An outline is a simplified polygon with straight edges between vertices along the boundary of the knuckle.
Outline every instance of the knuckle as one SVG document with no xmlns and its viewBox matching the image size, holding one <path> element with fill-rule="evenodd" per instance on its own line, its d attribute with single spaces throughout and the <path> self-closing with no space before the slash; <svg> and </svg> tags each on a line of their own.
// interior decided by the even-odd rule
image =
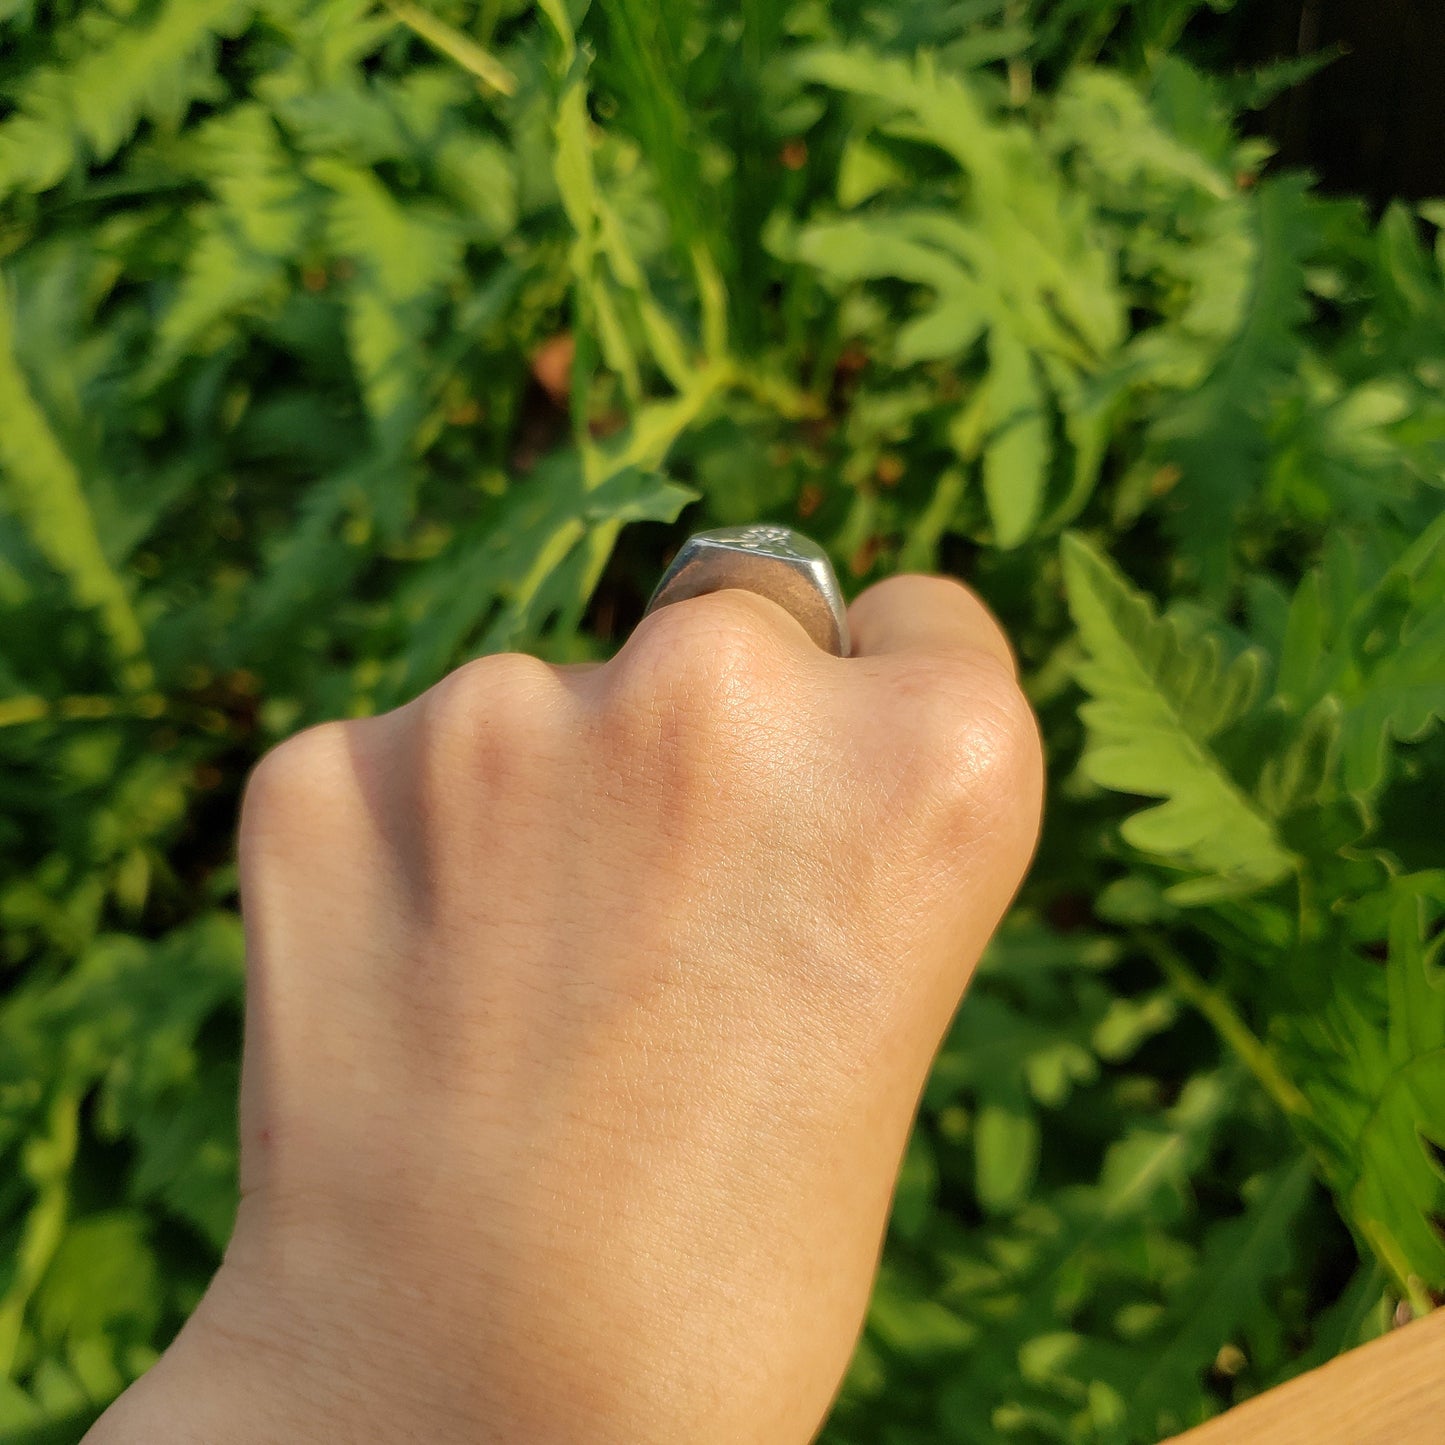
<svg viewBox="0 0 1445 1445">
<path fill-rule="evenodd" d="M 462 784 L 480 784 L 493 793 L 509 779 L 532 776 L 534 762 L 539 768 L 550 761 L 562 711 L 563 683 L 552 666 L 527 654 L 503 653 L 472 660 L 451 673 L 419 699 L 418 722 L 422 783 L 428 804 L 440 805 Z"/>
<path fill-rule="evenodd" d="M 721 592 L 669 605 L 645 619 L 609 667 L 608 688 L 601 718 L 602 743 L 614 766 L 633 779 L 662 784 L 673 799 L 716 799 L 723 794 L 740 801 L 753 780 L 768 772 L 795 741 L 799 726 L 784 715 L 784 702 L 794 690 L 781 685 L 791 664 L 761 600 L 738 592 Z M 796 697 L 790 716 L 800 711 Z"/>
<path fill-rule="evenodd" d="M 294 835 L 296 826 L 325 813 L 347 786 L 353 772 L 352 725 L 345 722 L 329 722 L 307 728 L 270 749 L 253 768 L 244 788 L 240 816 L 240 841 L 243 851 L 272 848 L 281 840 Z"/>
<path fill-rule="evenodd" d="M 547 702 L 559 684 L 554 669 L 537 658 L 521 653 L 502 653 L 479 658 L 462 665 L 430 689 L 421 700 L 421 722 L 429 741 L 444 747 L 456 743 L 467 746 L 483 737 L 504 741 L 533 734 L 547 712 Z"/>
<path fill-rule="evenodd" d="M 776 635 L 754 596 L 736 591 L 723 591 L 672 604 L 645 618 L 618 657 L 624 691 L 669 713 L 709 718 L 755 698 L 775 674 L 781 652 Z"/>
<path fill-rule="evenodd" d="M 927 685 L 919 689 L 907 732 L 905 794 L 913 807 L 933 816 L 951 834 L 977 835 L 978 830 L 1019 819 L 1029 830 L 1036 826 L 1042 795 L 1042 754 L 1036 718 L 1008 666 L 991 653 L 981 652 L 935 664 Z"/>
</svg>

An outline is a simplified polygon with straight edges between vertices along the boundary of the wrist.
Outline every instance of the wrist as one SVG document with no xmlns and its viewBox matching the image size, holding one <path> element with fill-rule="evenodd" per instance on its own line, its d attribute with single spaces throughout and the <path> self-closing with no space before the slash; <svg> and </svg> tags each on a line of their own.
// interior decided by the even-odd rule
<svg viewBox="0 0 1445 1445">
<path fill-rule="evenodd" d="M 280 1403 L 291 1393 L 285 1374 L 273 1378 L 261 1355 L 244 1335 L 229 1335 L 212 1300 L 220 1279 L 219 1275 L 211 1290 L 158 1361 L 108 1408 L 83 1440 L 82 1445 L 202 1445 L 260 1445 L 282 1439 L 284 1409 Z"/>
<path fill-rule="evenodd" d="M 200 1304 L 160 1360 L 122 1395 L 88 1433 L 81 1445 L 292 1445 L 302 1440 L 386 1441 L 423 1438 L 437 1445 L 491 1445 L 523 1440 L 533 1445 L 569 1445 L 580 1438 L 601 1445 L 673 1440 L 681 1433 L 662 1421 L 668 1406 L 643 1387 L 636 1399 L 583 1356 L 554 1349 L 549 1364 L 516 1358 L 528 1352 L 526 1339 L 497 1340 L 473 1313 L 464 1316 L 445 1301 L 446 1292 L 401 1269 L 386 1279 L 367 1269 L 339 1269 L 301 1289 L 229 1262 L 220 1269 Z"/>
</svg>

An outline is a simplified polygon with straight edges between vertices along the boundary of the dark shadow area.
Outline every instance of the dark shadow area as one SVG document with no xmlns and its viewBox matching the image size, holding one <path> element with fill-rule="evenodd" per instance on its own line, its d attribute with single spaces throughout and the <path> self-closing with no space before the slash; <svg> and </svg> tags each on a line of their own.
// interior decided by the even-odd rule
<svg viewBox="0 0 1445 1445">
<path fill-rule="evenodd" d="M 1229 48 L 1243 66 L 1341 48 L 1345 53 L 1303 84 L 1277 98 L 1262 114 L 1260 129 L 1279 145 L 1281 162 L 1314 170 L 1326 191 L 1365 195 L 1378 209 L 1393 198 L 1416 199 L 1445 195 L 1445 115 L 1441 103 L 1445 58 L 1445 6 L 1436 0 L 1248 0 L 1219 24 L 1231 33 Z"/>
</svg>

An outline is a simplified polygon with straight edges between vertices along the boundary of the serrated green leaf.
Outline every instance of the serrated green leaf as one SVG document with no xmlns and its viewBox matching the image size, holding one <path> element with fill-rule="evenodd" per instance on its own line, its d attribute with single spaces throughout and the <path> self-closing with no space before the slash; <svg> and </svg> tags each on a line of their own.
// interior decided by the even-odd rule
<svg viewBox="0 0 1445 1445">
<path fill-rule="evenodd" d="M 1435 934 L 1436 915 L 1445 901 L 1445 878 L 1401 880 L 1391 922 L 1387 971 L 1389 1008 L 1387 1076 L 1372 1081 L 1376 1103 L 1360 1139 L 1353 1183 L 1347 1187 L 1347 1202 L 1354 1220 L 1409 1297 L 1419 1303 L 1423 1287 L 1437 1292 L 1445 1287 L 1445 1172 L 1438 1161 L 1445 1156 L 1445 986 L 1440 963 L 1445 954 L 1445 935 Z M 1426 898 L 1433 900 L 1434 912 L 1426 912 Z"/>
<path fill-rule="evenodd" d="M 1239 327 L 1200 387 L 1177 403 L 1159 420 L 1155 431 L 1164 457 L 1179 469 L 1180 479 L 1172 494 L 1171 526 L 1181 554 L 1193 561 L 1204 589 L 1218 595 L 1229 578 L 1234 529 L 1242 507 L 1261 489 L 1268 444 L 1266 425 L 1268 404 L 1301 351 L 1300 329 L 1309 312 L 1303 293 L 1303 257 L 1314 241 L 1306 183 L 1298 176 L 1267 179 L 1256 188 L 1252 214 L 1254 232 L 1249 295 Z"/>
<path fill-rule="evenodd" d="M 333 194 L 325 218 L 331 244 L 339 255 L 349 257 L 366 271 L 383 301 L 398 306 L 424 299 L 435 292 L 455 274 L 464 241 L 455 220 L 436 207 L 417 204 L 402 205 L 371 169 L 326 157 L 310 162 L 307 172 Z"/>
<path fill-rule="evenodd" d="M 1316 958 L 1329 984 L 1322 997 L 1289 1018 L 1281 1030 L 1281 1048 L 1314 1112 L 1307 1132 L 1345 1217 L 1392 1277 L 1400 1293 L 1422 1308 L 1426 1290 L 1439 1290 L 1445 1280 L 1445 1242 L 1438 1225 L 1445 1216 L 1445 1175 L 1438 1163 L 1445 1121 L 1445 992 L 1440 965 L 1445 937 L 1436 932 L 1445 904 L 1445 874 L 1423 873 L 1395 878 L 1386 898 L 1389 936 L 1384 966 L 1340 945 Z"/>
<path fill-rule="evenodd" d="M 91 26 L 90 39 L 71 66 L 36 69 L 20 93 L 16 112 L 0 126 L 0 198 L 20 189 L 40 191 L 57 184 L 87 147 L 98 161 L 107 161 L 146 115 L 178 119 L 191 99 L 211 86 L 210 55 L 219 38 L 240 29 L 255 8 L 244 0 L 167 0 L 142 21 L 119 13 L 101 27 Z"/>
<path fill-rule="evenodd" d="M 1169 891 L 1175 901 L 1197 903 L 1211 896 L 1261 888 L 1286 876 L 1297 865 L 1266 813 L 1227 770 L 1209 742 L 1250 708 L 1259 685 L 1259 656 L 1245 653 L 1226 666 L 1218 642 L 1208 636 L 1188 636 L 1173 619 L 1158 616 L 1146 598 L 1133 590 L 1106 560 L 1077 536 L 1065 537 L 1062 554 L 1070 608 L 1088 657 L 1076 670 L 1081 684 L 1093 699 L 1079 710 L 1089 731 L 1089 745 L 1079 766 L 1100 787 L 1165 799 L 1161 805 L 1130 816 L 1121 827 L 1126 840 L 1142 851 L 1198 875 Z"/>
<path fill-rule="evenodd" d="M 1325 562 L 1302 581 L 1289 608 L 1277 685 L 1282 700 L 1294 710 L 1313 705 L 1316 730 L 1323 727 L 1327 710 L 1337 712 L 1343 787 L 1363 800 L 1374 796 L 1387 778 L 1392 743 L 1419 740 L 1445 713 L 1445 675 L 1438 660 L 1445 655 L 1445 516 L 1439 517 L 1369 584 L 1361 575 L 1361 564 L 1347 543 L 1339 542 L 1327 555 Z"/>
<path fill-rule="evenodd" d="M 672 520 L 694 494 L 659 477 L 630 467 L 619 468 L 593 486 L 584 481 L 582 458 L 576 453 L 560 453 L 546 459 L 531 476 L 513 482 L 506 493 L 460 533 L 450 548 L 413 578 L 400 594 L 399 613 L 410 620 L 408 634 L 379 700 L 389 706 L 427 687 L 470 652 L 500 651 L 535 633 L 545 619 L 559 609 L 578 620 L 595 582 L 598 560 L 588 545 L 589 537 L 605 533 L 608 551 L 621 523 L 639 520 Z"/>
<path fill-rule="evenodd" d="M 961 359 L 986 333 L 990 366 L 983 388 L 992 438 L 982 449 L 984 489 L 999 546 L 1013 547 L 1032 534 L 1041 516 L 1053 458 L 1052 408 L 1062 411 L 1064 435 L 1074 447 L 1072 487 L 1055 515 L 1065 518 L 1079 509 L 1094 484 L 1104 445 L 1095 420 L 1099 404 L 1082 384 L 1123 341 L 1122 309 L 1113 256 L 1098 240 L 1098 228 L 1078 195 L 1067 195 L 1052 155 L 1022 128 L 994 114 L 967 81 L 929 65 L 825 48 L 808 52 L 796 63 L 802 77 L 866 99 L 879 111 L 872 124 L 880 134 L 935 146 L 955 160 L 965 178 L 958 209 L 877 209 L 838 221 L 814 220 L 795 234 L 791 253 L 839 282 L 895 277 L 927 287 L 933 298 L 899 328 L 894 353 L 900 365 L 938 358 Z M 861 133 L 851 143 L 864 156 L 878 153 Z"/>
<path fill-rule="evenodd" d="M 95 609 L 101 626 L 122 669 L 122 676 L 131 686 L 144 687 L 149 677 L 145 638 L 127 588 L 104 555 L 79 471 L 62 446 L 31 392 L 15 356 L 12 337 L 13 318 L 6 279 L 0 274 L 0 417 L 0 474 L 6 479 L 5 505 L 20 518 L 37 549 L 67 581 L 78 606 Z"/>
<path fill-rule="evenodd" d="M 837 197 L 839 204 L 846 209 L 852 209 L 893 184 L 906 179 L 906 172 L 883 150 L 860 137 L 853 137 L 845 146 L 839 167 Z"/>
<path fill-rule="evenodd" d="M 1271 817 L 1282 818 L 1327 799 L 1335 790 L 1341 720 L 1341 708 L 1336 698 L 1328 695 L 1312 708 L 1301 721 L 1295 734 L 1283 750 L 1268 760 L 1260 773 L 1258 795 L 1262 806 Z"/>
<path fill-rule="evenodd" d="M 1221 1076 L 1195 1076 L 1161 1125 L 1132 1131 L 1110 1146 L 1105 1158 L 1099 1182 L 1099 1202 L 1108 1218 L 1118 1219 L 1157 1208 L 1166 1215 L 1184 1200 L 1191 1170 L 1197 1166 L 1213 1129 L 1227 1113 L 1229 1081 Z"/>
<path fill-rule="evenodd" d="M 499 241 L 512 233 L 518 221 L 518 181 L 512 157 L 502 145 L 487 136 L 458 131 L 447 137 L 435 150 L 434 159 L 441 183 L 466 209 L 480 236 L 491 242 Z"/>
<path fill-rule="evenodd" d="M 1168 187 L 1179 182 L 1221 199 L 1230 195 L 1230 179 L 1205 157 L 1161 127 L 1145 96 L 1124 75 L 1096 68 L 1082 68 L 1069 74 L 1058 97 L 1056 121 L 1061 142 L 1083 147 L 1089 163 L 1115 184 L 1136 189 L 1143 186 Z"/>
<path fill-rule="evenodd" d="M 279 262 L 241 247 L 219 211 L 199 218 L 202 229 L 191 252 L 175 303 L 167 312 L 158 330 L 156 356 L 146 380 L 151 385 L 177 364 L 189 351 L 210 349 L 212 343 L 208 333 L 221 322 L 246 309 L 283 298 L 285 291 L 284 274 Z"/>
<path fill-rule="evenodd" d="M 1308 1162 L 1297 1159 L 1262 1181 L 1243 1216 L 1217 1226 L 1206 1240 L 1192 1291 L 1177 1300 L 1162 1336 L 1152 1336 L 1148 1350 L 1141 1353 L 1140 1368 L 1128 1397 L 1129 1414 L 1141 1436 L 1150 1439 L 1190 1424 L 1172 1402 L 1190 1398 L 1199 1389 L 1205 1371 L 1225 1344 L 1237 1342 L 1246 1323 L 1271 1309 L 1264 1290 L 1288 1268 L 1298 1244 L 1298 1221 L 1309 1196 L 1312 1177 Z"/>
<path fill-rule="evenodd" d="M 157 324 L 152 361 L 142 384 L 152 387 L 192 349 L 207 350 L 214 344 L 211 334 L 237 313 L 279 305 L 288 290 L 287 262 L 319 217 L 319 206 L 307 194 L 304 179 L 283 147 L 273 120 L 259 105 L 239 105 L 208 123 L 197 136 L 201 172 L 217 198 L 217 204 L 195 212 L 196 235 L 185 262 L 174 300 Z"/>
</svg>

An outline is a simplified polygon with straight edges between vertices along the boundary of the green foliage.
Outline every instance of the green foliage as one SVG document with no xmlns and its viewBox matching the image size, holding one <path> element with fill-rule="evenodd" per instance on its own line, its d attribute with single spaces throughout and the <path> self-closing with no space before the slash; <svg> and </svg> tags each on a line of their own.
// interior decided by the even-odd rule
<svg viewBox="0 0 1445 1445">
<path fill-rule="evenodd" d="M 13 991 L 0 1015 L 0 1145 L 16 1163 L 16 1178 L 6 1187 L 14 1250 L 0 1279 L 0 1356 L 9 1377 L 30 1382 L 0 1397 L 0 1422 L 8 1430 L 74 1414 L 105 1400 L 155 1358 L 158 1327 L 194 1305 L 206 1283 L 208 1255 L 225 1245 L 233 1217 L 236 1155 L 233 1124 L 242 943 L 235 915 L 211 911 L 153 943 L 134 935 L 100 934 L 56 977 L 39 968 Z M 105 1155 L 121 1147 L 133 1161 L 123 1193 L 105 1171 Z"/>
<path fill-rule="evenodd" d="M 1014 635 L 1051 755 L 1050 813 L 1037 865 L 943 1046 L 904 1168 L 871 1318 L 826 1441 L 1146 1444 L 1379 1332 L 1400 1300 L 1421 1311 L 1445 1295 L 1445 1000 L 1440 961 L 1445 862 L 1429 801 L 1445 786 L 1445 206 L 1391 207 L 1378 221 L 1274 168 L 1237 116 L 1305 69 L 1212 76 L 1191 47 L 1196 0 L 892 0 L 818 5 L 318 0 L 0 0 L 0 1440 L 67 1440 L 158 1353 L 198 1298 L 231 1226 L 242 953 L 229 844 L 242 777 L 261 751 L 304 723 L 396 705 L 475 652 L 521 646 L 558 660 L 607 656 L 632 623 L 671 543 L 694 526 L 766 518 L 798 523 L 827 543 L 850 587 L 903 567 L 964 571 Z"/>
<path fill-rule="evenodd" d="M 1267 991 L 1240 991 L 1258 1017 L 1249 1022 L 1276 1042 L 1272 1060 L 1254 1045 L 1245 1052 L 1311 1147 L 1351 1226 L 1393 1275 L 1402 1293 L 1423 1304 L 1445 1279 L 1445 1249 L 1435 1220 L 1445 1217 L 1445 1181 L 1431 1152 L 1445 1122 L 1445 997 L 1429 962 L 1440 884 L 1438 871 L 1384 877 L 1384 868 L 1340 869 L 1341 840 L 1360 846 L 1369 836 L 1370 805 L 1384 784 L 1391 735 L 1421 738 L 1439 712 L 1437 637 L 1430 668 L 1420 669 L 1412 645 L 1440 625 L 1440 606 L 1432 585 L 1445 533 L 1444 518 L 1403 551 L 1385 577 L 1399 580 L 1388 650 L 1350 677 L 1316 644 L 1308 685 L 1294 663 L 1308 645 L 1299 639 L 1320 605 L 1322 573 L 1313 571 L 1300 586 L 1286 628 L 1289 650 L 1278 674 L 1292 692 L 1259 701 L 1260 657 L 1246 652 L 1223 671 L 1218 632 L 1183 641 L 1174 619 L 1161 619 L 1082 541 L 1066 538 L 1065 573 L 1085 655 L 1075 672 L 1096 700 L 1081 709 L 1090 736 L 1079 770 L 1094 782 L 1127 793 L 1165 796 L 1167 803 L 1124 819 L 1119 835 L 1153 866 L 1188 872 L 1163 895 L 1181 906 L 1208 904 L 1292 883 L 1302 900 L 1296 918 L 1259 905 L 1230 911 L 1230 925 L 1254 944 L 1253 968 L 1271 958 L 1276 977 Z M 1272 734 L 1272 750 L 1263 767 L 1246 752 L 1204 747 L 1217 734 L 1249 731 L 1252 711 L 1259 731 Z M 1383 986 L 1358 948 L 1375 941 L 1385 952 Z M 1355 824 L 1341 835 L 1334 815 L 1342 798 L 1352 795 Z M 1402 699 L 1397 677 L 1412 677 L 1412 666 L 1427 676 Z M 1338 743 L 1368 731 L 1368 752 Z M 1351 608 L 1369 614 L 1378 603 L 1368 593 Z M 1288 852 L 1282 835 L 1286 818 L 1298 847 Z M 1167 967 L 1178 975 L 1188 966 L 1171 955 Z"/>
<path fill-rule="evenodd" d="M 884 277 L 924 285 L 934 292 L 933 304 L 900 327 L 892 350 L 899 364 L 966 357 L 982 340 L 987 362 L 972 396 L 950 423 L 949 438 L 965 464 L 982 457 L 982 483 L 998 546 L 1014 547 L 1031 535 L 1039 519 L 1049 481 L 1052 413 L 1061 412 L 1065 431 L 1081 453 L 1075 464 L 1071 511 L 1081 503 L 1099 457 L 1083 384 L 1116 352 L 1124 330 L 1122 297 L 1114 281 L 1114 256 L 1098 239 L 1085 199 L 1067 188 L 1049 153 L 1021 122 L 991 116 L 959 76 L 940 73 L 924 60 L 879 62 L 865 53 L 820 50 L 804 56 L 799 66 L 803 77 L 875 103 L 870 130 L 946 153 L 962 173 L 962 206 L 871 206 L 848 220 L 812 221 L 800 231 L 792 252 L 838 282 Z M 907 174 L 864 138 L 855 132 L 840 166 L 840 200 L 862 202 L 907 184 Z"/>
<path fill-rule="evenodd" d="M 1123 839 L 1144 853 L 1174 859 L 1198 877 L 1172 886 L 1168 895 L 1178 902 L 1198 901 L 1221 891 L 1249 891 L 1283 878 L 1295 865 L 1267 812 L 1242 789 L 1210 746 L 1212 740 L 1249 710 L 1257 694 L 1262 662 L 1257 652 L 1244 652 L 1225 667 L 1217 636 L 1190 637 L 1173 619 L 1156 617 L 1147 601 L 1133 592 L 1104 558 L 1075 537 L 1066 537 L 1063 558 L 1071 609 L 1086 656 L 1076 670 L 1081 685 L 1096 699 L 1080 709 L 1090 742 L 1079 764 L 1082 775 L 1103 788 L 1166 799 L 1159 806 L 1132 815 L 1120 826 Z"/>
</svg>

